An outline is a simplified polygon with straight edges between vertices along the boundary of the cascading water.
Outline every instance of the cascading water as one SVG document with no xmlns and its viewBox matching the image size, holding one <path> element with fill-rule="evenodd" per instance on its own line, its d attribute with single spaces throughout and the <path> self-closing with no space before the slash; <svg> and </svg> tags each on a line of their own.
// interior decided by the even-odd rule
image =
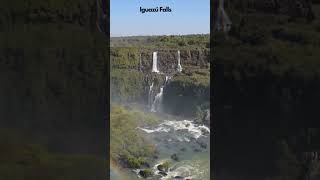
<svg viewBox="0 0 320 180">
<path fill-rule="evenodd" d="M 153 61 L 152 72 L 160 73 L 159 72 L 159 71 L 157 67 L 157 52 L 153 52 Z"/>
<path fill-rule="evenodd" d="M 148 99 L 148 103 L 149 107 L 152 107 L 152 99 L 153 101 L 152 97 L 153 85 L 154 85 L 152 81 L 151 87 L 150 85 L 149 90 Z"/>
<path fill-rule="evenodd" d="M 180 52 L 178 49 L 178 60 L 177 71 L 180 72 L 182 71 L 182 67 L 180 63 Z"/>
<path fill-rule="evenodd" d="M 161 111 L 161 106 L 163 94 L 163 87 L 164 89 L 163 85 L 160 89 L 160 91 L 155 97 L 155 99 L 152 105 L 151 110 L 153 112 Z"/>
<path fill-rule="evenodd" d="M 191 120 L 169 120 L 164 120 L 159 124 L 146 127 L 136 127 L 146 134 L 151 141 L 155 142 L 158 152 L 158 159 L 153 166 L 152 170 L 157 177 L 160 177 L 156 179 L 166 180 L 179 179 L 209 180 L 210 170 L 210 136 L 211 132 L 210 128 L 202 124 L 198 124 Z M 170 168 L 166 171 L 159 169 L 159 166 L 165 162 L 170 162 Z"/>
<path fill-rule="evenodd" d="M 166 85 L 170 79 L 173 77 L 170 76 L 166 76 L 165 83 Z"/>
<path fill-rule="evenodd" d="M 161 111 L 162 102 L 163 92 L 164 87 L 168 84 L 168 81 L 173 77 L 169 76 L 166 76 L 165 79 L 164 85 L 160 87 L 160 92 L 155 96 L 154 101 L 152 101 L 153 99 L 152 95 L 153 89 L 152 90 L 153 86 L 153 82 L 152 85 L 150 86 L 149 93 L 149 100 L 148 98 L 149 107 L 151 107 L 151 112 L 156 112 Z"/>
</svg>

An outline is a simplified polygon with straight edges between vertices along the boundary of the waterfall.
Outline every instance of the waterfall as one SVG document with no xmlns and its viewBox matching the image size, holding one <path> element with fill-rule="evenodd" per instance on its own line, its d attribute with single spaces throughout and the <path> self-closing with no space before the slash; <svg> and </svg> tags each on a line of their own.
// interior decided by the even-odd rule
<svg viewBox="0 0 320 180">
<path fill-rule="evenodd" d="M 161 107 L 163 92 L 163 85 L 160 89 L 160 91 L 155 97 L 155 99 L 152 105 L 151 110 L 152 112 L 156 112 L 160 110 L 161 112 Z"/>
<path fill-rule="evenodd" d="M 154 85 L 152 81 L 151 87 L 150 85 L 149 90 L 148 99 L 148 103 L 149 107 L 152 107 L 152 99 L 153 101 L 152 97 L 153 85 Z"/>
<path fill-rule="evenodd" d="M 171 76 L 166 76 L 165 79 L 165 86 L 168 82 L 172 77 L 173 76 Z"/>
<path fill-rule="evenodd" d="M 160 73 L 159 72 L 159 71 L 157 67 L 157 52 L 153 52 L 153 61 L 152 72 Z"/>
<path fill-rule="evenodd" d="M 164 87 L 168 84 L 168 81 L 173 77 L 171 76 L 166 75 L 165 77 L 165 81 L 163 85 L 163 86 L 160 87 L 160 92 L 155 96 L 154 101 L 152 96 L 153 94 L 153 82 L 151 86 L 150 85 L 149 94 L 149 99 L 148 104 L 149 102 L 149 107 L 151 107 L 151 112 L 157 112 L 163 110 L 161 109 L 162 103 L 163 91 Z"/>
<path fill-rule="evenodd" d="M 180 63 L 180 52 L 178 49 L 178 60 L 177 71 L 180 72 L 182 71 L 182 67 Z"/>
</svg>

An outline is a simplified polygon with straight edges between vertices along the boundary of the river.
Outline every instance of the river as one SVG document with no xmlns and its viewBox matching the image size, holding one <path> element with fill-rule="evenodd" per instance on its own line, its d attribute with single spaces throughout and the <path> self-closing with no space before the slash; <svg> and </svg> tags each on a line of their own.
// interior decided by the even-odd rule
<svg viewBox="0 0 320 180">
<path fill-rule="evenodd" d="M 169 180 L 177 178 L 183 179 L 204 180 L 210 180 L 210 129 L 203 125 L 196 124 L 191 121 L 185 120 L 163 120 L 158 125 L 151 127 L 137 127 L 137 130 L 142 132 L 146 138 L 155 144 L 158 152 L 156 161 L 150 164 L 155 174 L 153 177 L 147 179 L 158 179 Z M 136 172 L 126 171 L 117 171 L 111 167 L 110 175 L 112 180 L 138 179 L 141 178 Z M 166 176 L 160 175 L 156 165 L 166 161 L 170 161 L 170 167 Z"/>
</svg>

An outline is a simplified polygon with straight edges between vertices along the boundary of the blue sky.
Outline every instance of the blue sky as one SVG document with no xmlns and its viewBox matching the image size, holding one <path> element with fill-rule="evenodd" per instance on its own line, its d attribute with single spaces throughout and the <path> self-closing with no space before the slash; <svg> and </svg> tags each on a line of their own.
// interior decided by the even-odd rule
<svg viewBox="0 0 320 180">
<path fill-rule="evenodd" d="M 168 35 L 201 34 L 210 32 L 210 0 L 110 0 L 110 31 L 111 37 L 120 36 L 154 35 Z M 172 9 L 172 13 L 165 13 L 161 12 L 155 13 L 140 13 L 140 7 L 147 8 L 164 7 L 168 6 Z"/>
</svg>

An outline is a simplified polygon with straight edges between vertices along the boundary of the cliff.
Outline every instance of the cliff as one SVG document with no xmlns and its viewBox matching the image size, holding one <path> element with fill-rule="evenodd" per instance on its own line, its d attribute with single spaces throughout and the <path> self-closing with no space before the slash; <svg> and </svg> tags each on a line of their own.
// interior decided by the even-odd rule
<svg viewBox="0 0 320 180">
<path fill-rule="evenodd" d="M 165 84 L 166 76 L 172 77 L 164 87 L 163 108 L 166 112 L 177 115 L 191 116 L 195 116 L 196 110 L 196 106 L 199 106 L 205 102 L 209 105 L 209 93 L 210 67 L 209 50 L 205 48 L 192 48 L 180 50 L 181 65 L 183 70 L 181 73 L 177 73 L 178 55 L 178 49 L 158 48 L 153 49 L 149 47 L 140 48 L 128 47 L 113 47 L 111 50 L 111 90 L 112 98 L 117 101 L 126 102 L 138 102 L 145 105 L 150 104 L 149 100 L 150 96 L 149 92 L 151 84 L 153 83 L 154 91 L 151 92 L 151 96 L 155 97 L 160 90 L 160 87 Z M 157 52 L 157 61 L 159 73 L 152 73 L 153 55 L 154 50 Z M 203 97 L 197 101 L 193 101 L 192 97 Z"/>
<path fill-rule="evenodd" d="M 1 158 L 0 177 L 8 179 L 106 179 L 107 174 L 104 159 L 106 151 L 105 140 L 106 127 L 104 116 L 106 109 L 107 76 L 108 58 L 106 54 L 108 50 L 104 37 L 97 31 L 95 1 L 83 0 L 68 1 L 64 0 L 54 1 L 18 0 L 0 1 L 0 100 L 0 118 L 1 136 L 0 140 Z"/>
<path fill-rule="evenodd" d="M 319 86 L 317 85 L 319 80 L 319 65 L 318 61 L 319 57 L 319 47 L 320 37 L 318 32 L 319 14 L 319 5 L 314 3 L 311 6 L 315 15 L 314 21 L 309 22 L 304 18 L 300 17 L 293 21 L 290 14 L 280 14 L 277 12 L 266 12 L 255 6 L 248 6 L 252 11 L 236 8 L 234 3 L 230 8 L 230 12 L 233 22 L 233 26 L 228 35 L 228 39 L 218 32 L 213 35 L 213 40 L 215 45 L 214 82 L 214 101 L 215 113 L 221 121 L 218 121 L 222 124 L 228 121 L 237 124 L 255 124 L 259 123 L 285 125 L 301 122 L 301 119 L 314 120 L 317 114 L 316 108 L 319 95 Z M 258 3 L 258 1 L 252 1 Z"/>
<path fill-rule="evenodd" d="M 228 1 L 234 3 L 226 5 L 226 9 L 232 20 L 233 25 L 227 36 L 216 31 L 213 35 L 214 53 L 215 61 L 213 65 L 213 112 L 217 131 L 215 138 L 216 175 L 217 179 L 244 177 L 244 179 L 303 179 L 303 166 L 297 166 L 292 164 L 303 164 L 299 158 L 301 152 L 311 147 L 315 142 L 308 144 L 301 130 L 318 119 L 318 112 L 317 108 L 320 101 L 319 72 L 319 25 L 320 5 L 314 1 L 291 0 L 293 1 Z M 292 8 L 299 2 L 310 3 L 314 17 L 312 21 L 302 14 L 298 15 L 304 8 Z M 283 3 L 279 8 L 289 8 L 290 12 L 281 12 L 269 5 L 276 2 Z M 242 156 L 231 156 L 235 151 Z"/>
<path fill-rule="evenodd" d="M 0 82 L 1 86 L 0 93 L 0 126 L 18 129 L 34 137 L 41 135 L 47 144 L 51 140 L 50 148 L 73 152 L 94 152 L 104 153 L 104 145 L 98 143 L 105 131 L 105 125 L 103 121 L 104 108 L 107 101 L 105 97 L 106 89 L 108 57 L 106 54 L 108 49 L 102 35 L 96 30 L 96 18 L 95 1 L 33 1 L 35 0 L 25 1 L 12 0 L 12 1 L 0 1 L 0 65 Z M 92 137 L 86 136 L 94 130 Z M 77 136 L 83 140 L 74 140 Z"/>
<path fill-rule="evenodd" d="M 111 48 L 111 69 L 120 69 L 135 70 L 140 71 L 140 57 L 141 59 L 141 72 L 148 73 L 152 71 L 153 56 L 153 52 L 157 52 L 158 62 L 158 68 L 161 72 L 169 74 L 174 72 L 176 70 L 178 55 L 178 49 L 174 50 L 170 49 L 150 49 L 142 48 L 144 49 L 129 47 L 119 47 L 115 48 Z M 209 68 L 210 64 L 209 53 L 211 52 L 207 49 L 192 49 L 188 50 L 180 50 L 181 56 L 181 65 L 186 66 L 197 66 L 201 68 Z"/>
<path fill-rule="evenodd" d="M 313 3 L 319 3 L 319 1 L 315 0 L 261 0 L 263 1 L 255 0 L 244 0 L 240 2 L 241 1 L 231 0 L 227 0 L 226 2 L 227 6 L 239 10 L 243 12 L 255 12 L 259 13 L 260 12 L 272 14 L 285 15 L 289 16 L 291 20 L 293 20 L 299 18 L 304 18 L 310 21 L 314 20 L 315 16 L 315 15 L 313 8 L 312 9 Z"/>
</svg>

